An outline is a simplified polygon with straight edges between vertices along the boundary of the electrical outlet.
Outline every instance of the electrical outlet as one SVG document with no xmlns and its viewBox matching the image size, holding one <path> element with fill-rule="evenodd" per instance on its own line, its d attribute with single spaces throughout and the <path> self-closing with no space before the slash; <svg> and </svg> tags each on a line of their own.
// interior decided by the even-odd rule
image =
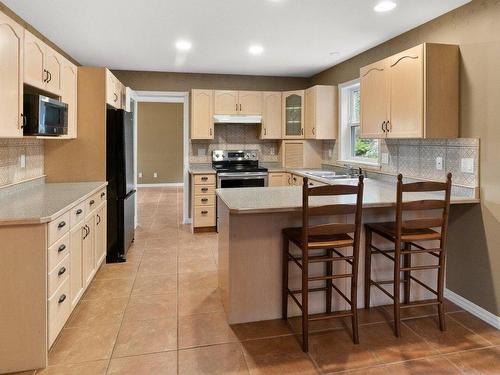
<svg viewBox="0 0 500 375">
<path fill-rule="evenodd" d="M 139 172 L 138 175 L 139 178 L 142 178 L 143 176 L 142 172 Z"/>
<path fill-rule="evenodd" d="M 333 155 L 333 151 L 334 150 L 330 149 L 328 151 L 328 157 L 331 159 Z"/>
<path fill-rule="evenodd" d="M 157 178 L 158 177 L 158 173 L 156 172 L 154 172 L 153 175 L 154 178 Z"/>
<path fill-rule="evenodd" d="M 461 161 L 461 172 L 466 173 L 474 173 L 474 159 L 472 158 L 462 158 Z"/>
<path fill-rule="evenodd" d="M 436 170 L 443 170 L 443 158 L 441 157 L 436 157 Z"/>
<path fill-rule="evenodd" d="M 381 156 L 381 163 L 384 164 L 389 164 L 389 154 L 387 153 L 382 153 Z"/>
<path fill-rule="evenodd" d="M 26 168 L 26 156 L 25 154 L 21 154 L 20 157 L 20 168 Z"/>
</svg>

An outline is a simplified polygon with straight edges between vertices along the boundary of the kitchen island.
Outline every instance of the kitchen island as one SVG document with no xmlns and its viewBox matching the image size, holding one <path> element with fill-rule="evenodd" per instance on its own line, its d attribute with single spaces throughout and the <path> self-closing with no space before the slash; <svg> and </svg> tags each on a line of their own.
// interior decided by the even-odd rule
<svg viewBox="0 0 500 375">
<path fill-rule="evenodd" d="M 217 198 L 219 242 L 218 248 L 219 260 L 218 268 L 219 284 L 228 321 L 232 324 L 281 318 L 282 229 L 288 227 L 301 226 L 302 187 L 297 186 L 235 189 L 217 189 Z M 394 211 L 396 196 L 395 178 L 392 182 L 369 178 L 365 182 L 363 205 L 363 222 L 381 222 L 394 220 Z M 376 256 L 372 260 L 373 279 L 384 280 L 391 279 L 393 274 L 392 264 Z M 310 202 L 311 207 L 327 204 L 346 203 L 354 203 L 355 197 L 311 197 Z M 362 233 L 359 268 L 358 306 L 363 308 L 364 233 Z M 310 313 L 324 312 L 324 293 L 315 293 L 310 295 Z M 299 287 L 301 280 L 299 268 L 291 264 L 289 276 L 291 288 Z M 374 288 L 372 292 L 372 305 L 381 305 L 390 303 L 389 298 Z M 405 200 L 426 199 L 440 198 L 440 193 L 431 193 L 419 194 L 411 193 L 405 195 Z M 472 204 L 480 202 L 475 198 L 458 196 L 452 194 L 451 204 Z M 412 288 L 412 298 L 425 299 L 434 296 L 424 289 L 416 286 Z M 434 285 L 436 278 L 430 271 L 425 272 L 415 272 L 415 276 L 425 282 Z M 334 310 L 345 310 L 347 306 L 343 299 L 334 294 L 333 304 Z M 415 265 L 428 264 L 435 261 L 421 254 L 413 257 Z M 345 215 L 332 218 L 318 218 L 319 222 L 344 222 L 349 218 Z M 289 316 L 301 314 L 296 306 L 289 300 Z M 343 184 L 357 184 L 357 179 L 345 179 L 328 183 Z M 346 273 L 345 264 L 334 264 L 334 273 Z M 344 280 L 336 280 L 336 285 L 345 293 L 349 287 Z M 311 269 L 311 274 L 323 272 L 324 265 L 316 264 Z M 416 212 L 412 215 L 423 217 L 426 213 Z M 291 243 L 291 251 L 300 252 L 295 248 Z M 384 243 L 374 242 L 384 248 Z"/>
</svg>

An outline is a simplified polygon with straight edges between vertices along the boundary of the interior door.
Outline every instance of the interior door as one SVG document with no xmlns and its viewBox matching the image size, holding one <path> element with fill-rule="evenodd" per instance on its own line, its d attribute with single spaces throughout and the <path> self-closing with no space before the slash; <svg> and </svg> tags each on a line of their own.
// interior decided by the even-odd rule
<svg viewBox="0 0 500 375">
<path fill-rule="evenodd" d="M 386 59 L 364 67 L 360 71 L 360 93 L 361 115 L 361 138 L 385 138 L 386 134 L 385 130 L 385 124 L 389 118 L 389 97 L 388 84 L 389 80 L 388 65 L 388 60 Z"/>
<path fill-rule="evenodd" d="M 233 115 L 239 113 L 238 91 L 216 90 L 214 93 L 214 114 L 219 115 Z"/>
<path fill-rule="evenodd" d="M 247 115 L 262 115 L 262 92 L 256 91 L 239 91 L 238 96 L 239 106 L 239 110 L 240 114 Z"/>
</svg>

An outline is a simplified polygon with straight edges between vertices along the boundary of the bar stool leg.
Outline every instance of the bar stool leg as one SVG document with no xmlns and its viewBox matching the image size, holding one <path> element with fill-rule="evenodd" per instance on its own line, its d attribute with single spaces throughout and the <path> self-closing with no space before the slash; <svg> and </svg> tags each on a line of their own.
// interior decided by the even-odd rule
<svg viewBox="0 0 500 375">
<path fill-rule="evenodd" d="M 438 270 L 438 291 L 437 289 L 438 295 L 438 301 L 440 302 L 438 305 L 439 324 L 441 332 L 446 330 L 445 314 L 444 307 L 444 286 L 445 264 L 445 251 L 441 245 L 441 249 L 443 249 L 440 253 L 439 258 L 439 263 L 440 267 Z"/>
<path fill-rule="evenodd" d="M 351 278 L 351 305 L 352 319 L 352 323 L 353 341 L 355 344 L 359 344 L 358 319 L 357 310 L 357 294 L 358 278 L 359 256 L 359 246 L 358 249 L 353 249 L 353 255 L 352 272 L 353 276 Z"/>
<path fill-rule="evenodd" d="M 401 334 L 400 321 L 400 294 L 401 284 L 400 286 L 401 278 L 401 274 L 400 267 L 401 257 L 400 252 L 401 244 L 397 240 L 395 244 L 394 267 L 394 286 L 393 290 L 394 304 L 394 312 L 395 336 L 399 338 Z"/>
<path fill-rule="evenodd" d="M 283 236 L 282 262 L 282 319 L 287 320 L 288 314 L 288 277 L 289 259 L 288 255 L 289 251 L 289 241 L 287 237 Z"/>
<path fill-rule="evenodd" d="M 308 258 L 308 250 L 302 249 L 303 258 L 302 265 L 302 327 L 303 335 L 302 350 L 307 353 L 308 351 L 308 267 L 309 263 Z"/>
<path fill-rule="evenodd" d="M 411 278 L 410 280 L 411 271 L 408 271 L 404 272 L 404 302 L 405 304 L 409 304 L 411 300 L 410 296 Z M 411 267 L 411 254 L 404 254 L 403 258 L 404 262 L 404 268 L 408 268 Z M 407 242 L 405 243 L 404 244 L 404 250 L 408 252 L 411 248 L 411 244 Z"/>
<path fill-rule="evenodd" d="M 365 269 L 364 292 L 364 302 L 365 300 L 364 306 L 366 309 L 370 309 L 370 303 L 371 281 L 371 254 L 372 232 L 370 229 L 365 227 Z"/>
<path fill-rule="evenodd" d="M 330 279 L 326 280 L 326 313 L 331 313 L 332 309 L 332 281 L 333 280 Z M 333 261 L 328 261 L 326 264 L 326 272 L 327 276 L 332 276 L 333 274 Z M 327 256 L 330 258 L 334 257 L 333 256 L 333 250 L 331 249 L 327 249 Z"/>
</svg>

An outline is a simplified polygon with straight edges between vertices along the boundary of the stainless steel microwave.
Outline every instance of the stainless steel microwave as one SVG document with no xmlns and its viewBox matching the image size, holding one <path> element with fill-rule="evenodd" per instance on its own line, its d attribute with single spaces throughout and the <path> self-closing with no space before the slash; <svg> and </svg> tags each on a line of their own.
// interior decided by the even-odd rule
<svg viewBox="0 0 500 375">
<path fill-rule="evenodd" d="M 23 131 L 24 135 L 48 136 L 57 136 L 66 135 L 68 131 L 68 105 L 59 100 L 54 99 L 38 94 L 25 94 L 23 106 Z"/>
</svg>

